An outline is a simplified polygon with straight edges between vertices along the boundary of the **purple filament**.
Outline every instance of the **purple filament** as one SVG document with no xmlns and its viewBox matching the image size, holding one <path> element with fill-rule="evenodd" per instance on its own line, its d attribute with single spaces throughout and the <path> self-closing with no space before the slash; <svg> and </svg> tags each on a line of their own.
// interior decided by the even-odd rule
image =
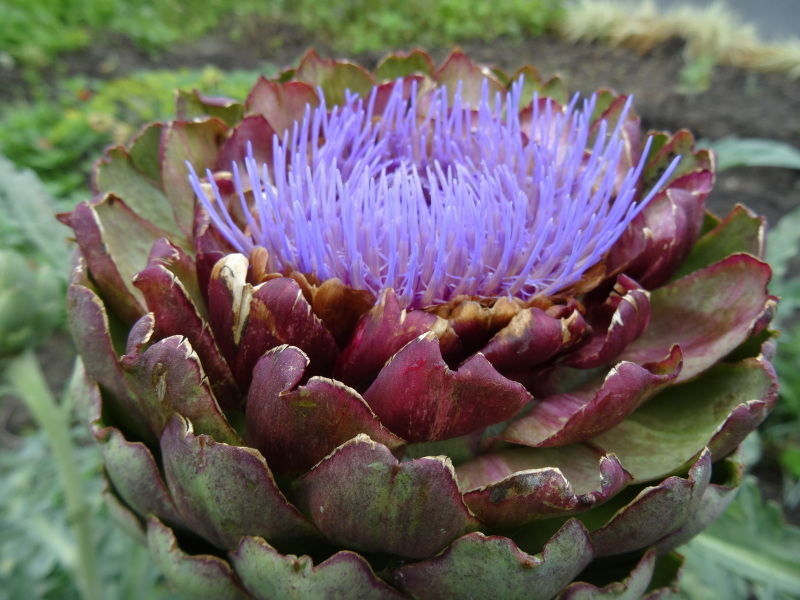
<svg viewBox="0 0 800 600">
<path fill-rule="evenodd" d="M 256 163 L 250 145 L 242 167 L 232 164 L 233 182 L 247 222 L 244 230 L 237 225 L 221 197 L 210 171 L 206 173 L 213 198 L 207 196 L 200 178 L 190 166 L 190 182 L 215 227 L 238 250 L 247 255 L 258 245 L 268 250 L 268 271 L 279 272 L 290 269 L 314 275 L 320 280 L 338 277 L 347 285 L 379 294 L 382 289 L 393 288 L 404 306 L 414 308 L 446 302 L 461 294 L 483 298 L 510 296 L 527 300 L 536 295 L 551 295 L 579 281 L 582 275 L 603 257 L 642 208 L 668 180 L 679 159 L 675 159 L 650 192 L 638 202 L 636 186 L 648 156 L 649 139 L 636 166 L 619 175 L 618 168 L 626 147 L 621 129 L 631 102 L 629 98 L 613 131 L 604 120 L 595 125 L 591 119 L 597 97 L 586 98 L 579 109 L 577 96 L 564 108 L 534 95 L 530 125 L 523 126 L 518 111 L 502 108 L 519 106 L 523 83 L 517 82 L 504 98 L 498 93 L 491 103 L 486 80 L 476 110 L 462 101 L 461 85 L 449 101 L 446 88 L 439 88 L 429 96 L 426 111 L 414 85 L 408 98 L 398 80 L 381 115 L 375 113 L 376 90 L 365 100 L 349 93 L 343 106 L 327 110 L 324 99 L 280 138 L 274 135 L 272 165 Z M 253 189 L 254 203 L 250 209 L 244 191 L 243 174 Z"/>
</svg>

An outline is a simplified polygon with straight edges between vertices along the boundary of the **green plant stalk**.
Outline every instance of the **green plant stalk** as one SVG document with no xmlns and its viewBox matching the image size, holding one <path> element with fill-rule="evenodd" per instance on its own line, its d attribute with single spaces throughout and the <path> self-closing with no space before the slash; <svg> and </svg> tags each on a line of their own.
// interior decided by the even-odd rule
<svg viewBox="0 0 800 600">
<path fill-rule="evenodd" d="M 31 348 L 6 363 L 5 376 L 45 432 L 57 465 L 70 522 L 76 538 L 78 555 L 75 567 L 78 585 L 85 600 L 104 600 L 97 567 L 96 557 L 91 537 L 88 508 L 85 499 L 71 438 L 68 417 L 55 400 L 47 385 L 38 361 Z"/>
</svg>

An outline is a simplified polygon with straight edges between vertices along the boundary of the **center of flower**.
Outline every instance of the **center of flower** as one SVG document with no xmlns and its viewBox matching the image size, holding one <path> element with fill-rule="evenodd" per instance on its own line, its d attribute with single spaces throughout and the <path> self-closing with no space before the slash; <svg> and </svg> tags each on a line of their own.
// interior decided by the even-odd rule
<svg viewBox="0 0 800 600">
<path fill-rule="evenodd" d="M 605 121 L 591 122 L 597 98 L 593 96 L 579 103 L 577 95 L 566 108 L 534 96 L 529 109 L 520 114 L 522 84 L 518 81 L 505 96 L 490 97 L 486 81 L 477 107 L 464 104 L 460 85 L 450 99 L 444 87 L 420 96 L 416 87 L 398 81 L 387 96 L 375 88 L 366 100 L 349 93 L 343 107 L 327 108 L 324 99 L 281 137 L 272 138 L 272 164 L 258 164 L 250 146 L 242 166 L 232 164 L 233 182 L 247 225 L 239 227 L 231 215 L 235 208 L 224 202 L 211 172 L 207 172 L 210 195 L 191 166 L 190 182 L 214 225 L 235 248 L 248 255 L 257 245 L 267 249 L 269 272 L 296 270 L 323 280 L 336 277 L 352 287 L 378 293 L 392 287 L 405 307 L 415 308 L 448 301 L 459 295 L 489 298 L 506 295 L 527 300 L 536 295 L 551 295 L 577 282 L 608 250 L 671 174 L 675 161 L 646 197 L 639 200 L 636 187 L 648 153 L 649 139 L 637 165 L 622 174 L 617 173 L 626 148 L 622 130 L 630 99 L 613 130 Z"/>
</svg>

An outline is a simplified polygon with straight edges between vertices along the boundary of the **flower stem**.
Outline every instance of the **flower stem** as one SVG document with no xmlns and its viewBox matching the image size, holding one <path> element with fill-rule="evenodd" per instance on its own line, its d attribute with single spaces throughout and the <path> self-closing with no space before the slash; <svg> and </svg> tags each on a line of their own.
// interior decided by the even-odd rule
<svg viewBox="0 0 800 600">
<path fill-rule="evenodd" d="M 84 600 L 102 600 L 104 596 L 99 578 L 95 553 L 91 537 L 88 506 L 85 501 L 81 477 L 77 465 L 74 446 L 71 438 L 69 414 L 62 409 L 53 396 L 45 380 L 39 362 L 30 348 L 6 364 L 5 376 L 46 434 L 56 462 L 65 497 L 67 512 L 77 543 L 76 578 Z"/>
</svg>

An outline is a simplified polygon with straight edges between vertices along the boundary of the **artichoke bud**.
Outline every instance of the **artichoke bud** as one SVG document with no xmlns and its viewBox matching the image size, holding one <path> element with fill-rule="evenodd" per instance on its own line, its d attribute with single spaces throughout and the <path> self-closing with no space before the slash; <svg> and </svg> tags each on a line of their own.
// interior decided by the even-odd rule
<svg viewBox="0 0 800 600">
<path fill-rule="evenodd" d="M 85 367 L 85 395 L 93 407 L 92 428 L 104 454 L 113 512 L 149 549 L 173 586 L 193 598 L 562 598 L 661 594 L 678 579 L 681 559 L 671 552 L 720 515 L 742 481 L 737 447 L 776 404 L 777 384 L 769 353 L 762 351 L 776 299 L 767 290 L 772 270 L 762 261 L 764 222 L 741 206 L 722 218 L 705 212 L 705 199 L 714 184 L 715 158 L 687 132 L 643 134 L 630 97 L 606 92 L 570 97 L 557 81 L 542 82 L 531 67 L 511 75 L 481 67 L 457 51 L 438 67 L 421 51 L 389 57 L 373 73 L 346 61 L 323 60 L 313 52 L 276 80 L 258 79 L 246 100 L 179 95 L 176 121 L 149 125 L 126 146 L 109 149 L 96 166 L 93 199 L 80 204 L 66 217 L 80 248 L 68 293 L 69 325 Z M 611 573 L 622 573 L 624 581 L 605 588 Z"/>
</svg>

